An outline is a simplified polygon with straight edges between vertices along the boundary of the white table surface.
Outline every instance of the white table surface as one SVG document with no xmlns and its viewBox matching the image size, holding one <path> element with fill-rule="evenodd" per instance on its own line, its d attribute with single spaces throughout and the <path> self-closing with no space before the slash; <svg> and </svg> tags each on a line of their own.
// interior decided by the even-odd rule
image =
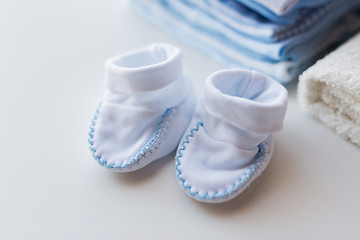
<svg viewBox="0 0 360 240">
<path fill-rule="evenodd" d="M 185 195 L 179 187 L 175 178 L 173 154 L 139 171 L 128 174 L 117 174 L 98 166 L 92 158 L 88 146 L 88 129 L 92 115 L 103 92 L 103 64 L 106 59 L 120 53 L 158 41 L 168 42 L 182 47 L 184 58 L 184 71 L 191 76 L 198 92 L 202 92 L 204 81 L 209 74 L 224 67 L 196 50 L 184 44 L 150 23 L 132 10 L 124 0 L 96 1 L 1 0 L 0 5 L 0 107 L 1 111 L 0 126 L 0 239 L 271 239 L 360 239 L 360 149 L 345 141 L 316 121 L 310 118 L 300 110 L 296 101 L 296 83 L 289 86 L 289 103 L 283 131 L 277 134 L 275 153 L 267 169 L 243 194 L 228 203 L 216 205 L 199 203 Z"/>
</svg>

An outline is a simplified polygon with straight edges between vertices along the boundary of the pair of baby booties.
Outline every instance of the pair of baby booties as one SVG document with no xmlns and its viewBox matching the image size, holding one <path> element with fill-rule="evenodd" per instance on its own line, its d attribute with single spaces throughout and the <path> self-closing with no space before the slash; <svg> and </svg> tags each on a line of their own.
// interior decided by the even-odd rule
<svg viewBox="0 0 360 240">
<path fill-rule="evenodd" d="M 164 43 L 156 43 L 149 46 L 129 52 L 108 60 L 105 65 L 106 72 L 105 83 L 106 88 L 104 98 L 97 109 L 90 127 L 89 138 L 90 148 L 97 162 L 107 168 L 123 172 L 129 172 L 139 169 L 171 152 L 177 147 L 176 162 L 176 177 L 181 187 L 189 196 L 201 201 L 214 203 L 227 201 L 237 196 L 265 169 L 272 155 L 274 143 L 272 133 L 281 130 L 287 106 L 287 90 L 279 83 L 269 77 L 254 71 L 235 69 L 218 71 L 209 76 L 205 84 L 205 92 L 198 104 L 190 79 L 182 74 L 182 56 L 180 48 Z"/>
</svg>

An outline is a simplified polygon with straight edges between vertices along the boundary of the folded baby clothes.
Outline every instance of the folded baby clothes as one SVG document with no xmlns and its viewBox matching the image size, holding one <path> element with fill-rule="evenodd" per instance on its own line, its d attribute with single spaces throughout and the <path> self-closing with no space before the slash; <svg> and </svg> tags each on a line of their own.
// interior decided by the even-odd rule
<svg viewBox="0 0 360 240">
<path fill-rule="evenodd" d="M 90 128 L 89 137 L 90 148 L 96 161 L 107 168 L 126 172 L 136 170 L 168 154 L 176 148 L 191 118 L 196 102 L 195 94 L 190 79 L 182 74 L 182 55 L 180 49 L 172 45 L 161 43 L 157 43 L 146 47 L 129 52 L 108 60 L 105 65 L 106 75 L 105 83 L 106 89 L 104 97 L 95 114 Z"/>
<path fill-rule="evenodd" d="M 199 1 L 193 0 L 187 0 L 184 2 L 190 2 L 194 5 L 193 8 L 194 11 L 198 10 L 206 13 L 215 19 L 220 23 L 241 35 L 254 39 L 260 40 L 264 42 L 275 42 L 292 37 L 304 32 L 316 24 L 320 19 L 323 23 L 327 23 L 321 18 L 325 17 L 334 18 L 333 14 L 329 14 L 335 9 L 337 12 L 336 6 L 338 6 L 345 2 L 344 7 L 348 8 L 348 4 L 353 4 L 350 2 L 346 2 L 343 0 L 335 0 L 329 1 L 325 4 L 312 8 L 301 9 L 297 15 L 291 17 L 291 21 L 280 24 L 270 20 L 261 15 L 259 12 L 252 10 L 235 0 L 203 0 Z"/>
<path fill-rule="evenodd" d="M 332 0 L 301 0 L 235 0 L 240 2 L 246 6 L 257 12 L 261 13 L 262 15 L 275 22 L 282 23 L 288 23 L 295 17 L 301 16 L 302 10 L 315 7 L 326 3 Z"/>
<path fill-rule="evenodd" d="M 323 23 L 327 23 L 321 18 L 325 17 L 330 18 L 335 18 L 337 14 L 329 14 L 335 9 L 337 13 L 341 8 L 337 10 L 336 6 L 340 6 L 343 8 L 348 8 L 348 4 L 352 2 L 344 2 L 347 0 L 333 0 L 328 3 L 315 8 L 306 9 L 302 10 L 300 16 L 292 16 L 292 21 L 285 24 L 279 24 L 261 16 L 258 12 L 255 12 L 234 0 L 217 0 L 213 1 L 207 0 L 198 1 L 194 0 L 184 0 L 183 3 L 192 4 L 193 11 L 201 11 L 218 21 L 221 25 L 234 31 L 238 34 L 243 35 L 251 39 L 255 39 L 264 42 L 275 42 L 289 38 L 300 34 L 311 28 L 312 26 L 317 25 L 317 21 L 320 19 Z"/>
<path fill-rule="evenodd" d="M 177 179 L 182 189 L 190 196 L 200 201 L 216 203 L 230 200 L 239 194 L 265 169 L 272 155 L 274 143 L 272 133 L 281 130 L 287 104 L 287 90 L 279 83 L 267 76 L 254 71 L 238 69 L 230 69 L 217 72 L 209 76 L 205 84 L 205 93 L 197 106 L 190 124 L 179 145 L 176 157 L 176 171 Z"/>
<path fill-rule="evenodd" d="M 280 62 L 268 62 L 249 57 L 248 55 L 236 51 L 231 45 L 227 44 L 226 39 L 221 40 L 215 39 L 204 34 L 192 26 L 184 23 L 180 16 L 176 17 L 171 10 L 166 8 L 166 5 L 156 4 L 156 0 L 152 1 L 134 0 L 139 10 L 140 10 L 154 22 L 163 27 L 174 35 L 201 50 L 216 59 L 224 63 L 224 65 L 231 67 L 249 67 L 266 73 L 278 79 L 282 82 L 287 82 L 291 80 L 300 67 L 298 63 L 288 61 Z"/>
<path fill-rule="evenodd" d="M 301 34 L 298 34 L 295 28 L 301 28 L 297 25 L 293 25 L 290 29 L 294 30 L 293 36 L 289 37 L 282 37 L 281 34 L 288 34 L 286 31 L 280 34 L 282 41 L 270 42 L 254 39 L 249 35 L 239 34 L 239 32 L 227 26 L 218 18 L 210 14 L 212 9 L 216 11 L 214 7 L 203 8 L 199 1 L 191 0 L 166 0 L 169 11 L 174 12 L 182 16 L 183 20 L 187 23 L 215 39 L 221 36 L 223 42 L 228 45 L 233 47 L 238 52 L 242 52 L 250 57 L 270 62 L 290 60 L 293 61 L 301 61 L 308 58 L 316 51 L 319 44 L 328 34 L 330 29 L 334 29 L 334 24 L 339 18 L 356 4 L 356 1 L 340 0 L 335 0 L 326 6 L 322 7 L 322 11 L 313 11 L 316 16 L 307 16 L 304 24 L 309 29 Z M 257 32 L 262 28 L 263 22 L 257 22 Z M 276 29 L 280 32 L 284 30 Z"/>
<path fill-rule="evenodd" d="M 251 0 L 236 0 L 245 4 L 250 7 L 255 6 L 255 9 L 262 7 L 264 7 L 271 11 L 278 16 L 281 16 L 298 9 L 301 7 L 303 8 L 306 7 L 311 7 L 323 4 L 331 0 L 319 0 L 315 1 L 311 0 L 262 0 L 249 1 Z M 253 4 L 255 5 L 250 5 Z"/>
<path fill-rule="evenodd" d="M 316 64 L 309 68 L 299 77 L 298 92 L 298 100 L 300 107 L 311 115 L 319 120 L 328 127 L 344 138 L 360 147 L 360 53 L 360 32 L 356 36 L 322 59 L 316 62 Z"/>
<path fill-rule="evenodd" d="M 181 1 L 173 0 L 156 0 L 152 1 L 134 0 L 135 5 L 152 20 L 176 36 L 224 63 L 228 67 L 240 67 L 254 69 L 272 77 L 282 83 L 286 83 L 297 78 L 300 73 L 313 62 L 313 58 L 345 36 L 352 35 L 354 30 L 360 30 L 360 21 L 354 21 L 349 24 L 348 17 L 353 14 L 346 14 L 345 19 L 338 21 L 347 13 L 359 5 L 359 1 L 339 0 L 334 0 L 310 10 L 291 25 L 279 25 L 248 9 L 235 0 L 185 0 Z"/>
</svg>

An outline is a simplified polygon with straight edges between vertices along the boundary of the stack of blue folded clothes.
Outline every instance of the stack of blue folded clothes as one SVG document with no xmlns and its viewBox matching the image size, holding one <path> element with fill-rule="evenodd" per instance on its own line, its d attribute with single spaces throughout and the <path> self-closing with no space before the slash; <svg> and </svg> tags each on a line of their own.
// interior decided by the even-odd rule
<svg viewBox="0 0 360 240">
<path fill-rule="evenodd" d="M 138 7 L 154 21 L 184 40 L 210 54 L 225 63 L 229 67 L 243 67 L 257 70 L 273 77 L 282 83 L 286 83 L 298 77 L 301 72 L 310 65 L 319 54 L 323 54 L 328 48 L 352 35 L 360 29 L 360 0 L 228 0 L 133 0 Z"/>
</svg>

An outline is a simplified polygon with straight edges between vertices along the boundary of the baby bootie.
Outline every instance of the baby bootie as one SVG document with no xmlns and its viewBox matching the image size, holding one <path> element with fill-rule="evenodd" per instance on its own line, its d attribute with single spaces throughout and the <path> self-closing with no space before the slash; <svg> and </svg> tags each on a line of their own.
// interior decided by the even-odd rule
<svg viewBox="0 0 360 240">
<path fill-rule="evenodd" d="M 219 71 L 209 76 L 205 84 L 205 93 L 197 106 L 190 124 L 179 145 L 176 157 L 176 176 L 181 187 L 188 195 L 200 201 L 217 203 L 229 200 L 241 193 L 266 167 L 272 155 L 274 143 L 272 133 L 281 130 L 287 106 L 287 90 L 280 84 L 269 77 L 254 71 L 235 69 Z"/>
<path fill-rule="evenodd" d="M 97 109 L 90 127 L 89 138 L 90 148 L 96 161 L 107 168 L 127 172 L 136 170 L 168 154 L 176 148 L 191 118 L 196 102 L 195 94 L 190 79 L 182 75 L 182 56 L 179 48 L 167 44 L 157 43 L 119 56 L 108 60 L 105 65 L 106 74 L 105 85 L 106 89 L 103 101 Z"/>
</svg>

